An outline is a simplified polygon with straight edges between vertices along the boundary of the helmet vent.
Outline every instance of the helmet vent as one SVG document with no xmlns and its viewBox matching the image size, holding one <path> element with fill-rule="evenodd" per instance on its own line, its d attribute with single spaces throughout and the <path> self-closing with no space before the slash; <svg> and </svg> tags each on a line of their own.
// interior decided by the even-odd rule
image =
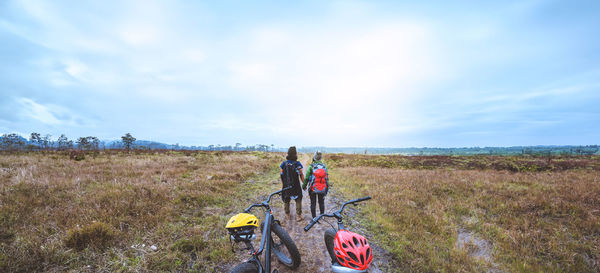
<svg viewBox="0 0 600 273">
<path fill-rule="evenodd" d="M 360 257 L 360 261 L 363 265 L 365 260 L 363 254 L 361 254 Z"/>
<path fill-rule="evenodd" d="M 248 221 L 247 224 L 253 224 L 253 223 L 252 219 L 251 221 Z"/>
<path fill-rule="evenodd" d="M 348 254 L 352 260 L 356 261 L 357 262 L 358 262 L 358 258 L 357 257 L 354 253 L 350 252 L 348 252 Z"/>
<path fill-rule="evenodd" d="M 369 248 L 367 248 L 366 255 L 367 260 L 371 255 L 371 249 Z"/>
<path fill-rule="evenodd" d="M 347 248 L 349 247 L 344 243 L 342 243 L 342 247 L 346 249 Z"/>
<path fill-rule="evenodd" d="M 353 242 L 355 246 L 360 246 L 360 244 L 359 240 L 355 237 L 353 237 Z"/>
</svg>

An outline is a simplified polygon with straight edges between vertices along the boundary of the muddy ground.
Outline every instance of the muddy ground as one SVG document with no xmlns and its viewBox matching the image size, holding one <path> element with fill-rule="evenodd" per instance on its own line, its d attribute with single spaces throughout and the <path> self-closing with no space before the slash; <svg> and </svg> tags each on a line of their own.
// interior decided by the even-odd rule
<svg viewBox="0 0 600 273">
<path fill-rule="evenodd" d="M 272 257 L 272 269 L 278 269 L 280 273 L 295 272 L 331 272 L 331 262 L 326 249 L 323 236 L 326 229 L 331 228 L 327 221 L 337 227 L 336 220 L 332 218 L 327 218 L 326 221 L 322 221 L 314 226 L 307 233 L 303 229 L 309 223 L 312 217 L 310 211 L 310 197 L 305 190 L 302 202 L 303 220 L 299 222 L 295 220 L 295 202 L 291 201 L 290 210 L 292 215 L 291 219 L 286 216 L 283 209 L 283 203 L 279 201 L 274 202 L 272 207 L 273 213 L 276 219 L 280 220 L 283 227 L 290 235 L 296 244 L 300 252 L 302 261 L 298 269 L 292 270 L 279 263 L 274 255 Z M 374 260 L 368 271 L 373 273 L 384 272 L 379 268 L 384 268 L 382 258 L 388 256 L 371 241 Z M 351 207 L 346 207 L 344 211 L 344 216 L 348 215 L 349 217 L 344 219 L 345 224 L 347 229 L 361 234 L 369 240 L 369 236 L 358 226 L 357 222 L 349 218 L 355 215 L 355 208 Z M 337 210 L 343 202 L 348 200 L 338 200 L 335 193 L 335 189 L 333 186 L 325 199 L 325 212 L 327 213 L 333 210 Z M 303 157 L 301 161 L 306 170 L 310 161 L 308 157 Z M 272 183 L 279 184 L 281 183 L 278 179 L 273 179 Z M 318 216 L 320 212 L 317 204 L 316 212 Z"/>
<path fill-rule="evenodd" d="M 279 197 L 275 197 L 271 203 L 274 217 L 281 222 L 282 226 L 291 236 L 298 248 L 301 255 L 301 264 L 299 268 L 292 270 L 279 263 L 274 254 L 272 254 L 271 270 L 278 269 L 280 273 L 303 272 L 331 272 L 331 262 L 324 243 L 324 234 L 325 230 L 332 227 L 328 222 L 337 227 L 336 220 L 332 218 L 329 218 L 312 227 L 309 232 L 304 232 L 304 228 L 312 219 L 310 211 L 310 198 L 307 192 L 304 190 L 302 204 L 303 220 L 298 222 L 295 218 L 295 203 L 293 200 L 290 205 L 291 218 L 285 215 L 283 207 L 283 203 Z M 372 264 L 368 271 L 372 273 L 387 272 L 386 267 L 390 260 L 390 255 L 386 253 L 372 241 L 369 241 L 371 245 L 374 257 Z M 359 225 L 355 218 L 356 212 L 356 208 L 352 207 L 346 207 L 344 211 L 344 216 L 349 216 L 343 220 L 348 230 L 361 234 L 369 240 L 370 236 Z M 329 194 L 325 197 L 325 212 L 328 213 L 339 208 L 342 203 L 348 200 L 340 200 L 339 194 L 336 194 L 335 187 L 332 187 Z M 249 258 L 246 251 L 238 251 L 238 257 L 240 262 Z M 304 172 L 308 166 L 310 158 L 305 155 L 300 160 L 305 168 Z M 280 185 L 281 183 L 277 176 L 268 182 L 269 183 Z M 254 241 L 255 249 L 260 245 L 260 233 Z M 227 270 L 228 271 L 237 264 L 231 264 Z M 317 203 L 317 214 L 320 214 L 319 209 Z M 264 254 L 260 259 L 264 263 Z"/>
<path fill-rule="evenodd" d="M 326 229 L 331 228 L 327 222 L 322 221 L 311 228 L 308 232 L 304 232 L 303 228 L 311 221 L 310 206 L 310 199 L 307 194 L 303 199 L 303 210 L 304 220 L 299 222 L 294 219 L 288 219 L 282 209 L 274 210 L 275 217 L 281 221 L 283 227 L 290 235 L 296 244 L 300 252 L 302 258 L 302 262 L 299 268 L 295 270 L 291 270 L 278 263 L 274 255 L 272 265 L 282 273 L 289 272 L 331 272 L 331 262 L 326 249 L 323 236 Z M 370 267 L 369 272 L 385 272 L 379 269 L 381 262 L 378 258 L 385 256 L 380 248 L 376 247 L 371 240 L 372 247 L 374 258 L 374 262 Z M 333 198 L 330 193 L 325 199 L 325 208 L 327 213 L 332 209 L 337 210 L 343 202 Z M 344 221 L 346 227 L 350 230 L 361 234 L 369 239 L 365 233 L 357 227 L 356 223 L 349 219 Z M 337 227 L 336 220 L 328 217 L 327 221 Z M 319 214 L 318 204 L 317 206 L 317 214 Z M 294 204 L 292 202 L 292 214 Z M 348 206 L 344 211 L 348 210 Z M 350 215 L 349 213 L 343 216 Z"/>
</svg>

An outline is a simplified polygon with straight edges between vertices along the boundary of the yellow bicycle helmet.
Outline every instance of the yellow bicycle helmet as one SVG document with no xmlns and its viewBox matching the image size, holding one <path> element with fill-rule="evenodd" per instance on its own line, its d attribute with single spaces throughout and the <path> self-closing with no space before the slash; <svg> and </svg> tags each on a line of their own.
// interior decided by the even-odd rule
<svg viewBox="0 0 600 273">
<path fill-rule="evenodd" d="M 254 229 L 259 226 L 259 221 L 254 215 L 246 213 L 240 213 L 230 218 L 226 225 L 226 229 L 230 232 L 230 238 L 236 242 L 245 241 L 250 241 L 255 238 L 254 233 Z"/>
<path fill-rule="evenodd" d="M 232 228 L 236 228 L 250 226 L 258 227 L 259 225 L 259 220 L 254 215 L 246 213 L 239 213 L 239 214 L 232 216 L 228 222 L 226 226 L 227 229 Z"/>
</svg>

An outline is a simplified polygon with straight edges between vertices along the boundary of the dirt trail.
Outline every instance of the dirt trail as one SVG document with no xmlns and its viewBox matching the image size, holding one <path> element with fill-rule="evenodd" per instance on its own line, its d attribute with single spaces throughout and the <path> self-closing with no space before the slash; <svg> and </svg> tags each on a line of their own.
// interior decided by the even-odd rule
<svg viewBox="0 0 600 273">
<path fill-rule="evenodd" d="M 271 270 L 276 269 L 281 273 L 331 272 L 331 262 L 324 243 L 324 231 L 332 227 L 324 221 L 320 221 L 320 223 L 313 226 L 309 232 L 304 232 L 303 228 L 309 223 L 312 218 L 310 211 L 310 198 L 307 192 L 303 191 L 302 209 L 303 221 L 299 222 L 295 219 L 295 201 L 291 202 L 290 207 L 292 218 L 290 219 L 285 215 L 281 198 L 277 196 L 271 203 L 271 206 L 274 217 L 281 222 L 283 228 L 287 231 L 294 241 L 298 248 L 301 255 L 302 262 L 299 268 L 292 270 L 279 263 L 273 253 L 272 256 Z M 369 269 L 369 273 L 375 273 L 388 272 L 385 269 L 391 260 L 390 255 L 370 241 L 374 257 L 373 262 Z M 352 217 L 356 214 L 356 208 L 347 206 L 343 213 L 349 218 L 344 218 L 344 223 L 350 230 L 364 235 L 367 239 L 372 238 L 358 224 Z M 339 199 L 334 185 L 325 199 L 325 212 L 328 213 L 333 209 L 338 209 L 345 200 Z M 236 264 L 250 258 L 241 251 L 234 262 L 224 266 L 228 271 Z M 266 183 L 271 183 L 274 189 L 281 187 L 281 182 L 278 177 L 274 177 Z M 305 171 L 310 161 L 309 155 L 302 155 L 300 159 Z M 260 233 L 254 241 L 256 248 L 260 243 Z M 327 221 L 337 227 L 335 219 L 327 219 Z M 317 213 L 319 213 L 318 204 L 317 206 Z M 261 259 L 264 263 L 264 255 Z"/>
<path fill-rule="evenodd" d="M 311 221 L 310 204 L 310 198 L 307 192 L 303 192 L 302 208 L 304 220 L 300 222 L 296 221 L 294 213 L 296 204 L 292 201 L 290 205 L 292 214 L 292 219 L 287 218 L 282 207 L 277 207 L 276 202 L 273 211 L 275 218 L 281 221 L 283 227 L 290 235 L 298 247 L 302 258 L 302 263 L 298 269 L 292 270 L 279 263 L 273 255 L 272 268 L 277 268 L 281 273 L 302 272 L 331 272 L 330 266 L 331 262 L 325 246 L 323 237 L 326 229 L 332 227 L 324 221 L 320 221 L 320 223 L 313 226 L 309 232 L 304 232 L 303 228 Z M 325 213 L 329 212 L 333 208 L 338 208 L 342 202 L 337 200 L 332 193 L 336 189 L 332 187 L 332 191 L 325 197 Z M 301 159 L 305 172 L 310 162 L 308 156 L 304 155 Z M 373 273 L 382 272 L 378 267 L 378 263 L 374 262 L 368 271 Z M 349 225 L 352 221 L 344 219 L 350 229 L 364 234 L 361 230 L 357 230 L 355 224 Z M 376 260 L 381 248 L 373 247 L 373 253 Z M 327 221 L 337 227 L 335 219 L 327 219 Z M 273 183 L 280 183 L 279 179 L 274 179 Z M 319 214 L 319 209 L 317 203 L 317 214 Z"/>
</svg>

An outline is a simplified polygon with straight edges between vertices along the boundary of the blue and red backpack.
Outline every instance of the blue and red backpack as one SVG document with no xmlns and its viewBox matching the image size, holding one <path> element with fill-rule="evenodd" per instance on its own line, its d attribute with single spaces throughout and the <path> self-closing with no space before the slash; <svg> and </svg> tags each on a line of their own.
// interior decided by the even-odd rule
<svg viewBox="0 0 600 273">
<path fill-rule="evenodd" d="M 314 193 L 319 194 L 327 194 L 329 187 L 328 178 L 328 174 L 326 166 L 322 163 L 312 163 L 313 171 L 310 179 L 310 183 L 309 190 Z"/>
</svg>

